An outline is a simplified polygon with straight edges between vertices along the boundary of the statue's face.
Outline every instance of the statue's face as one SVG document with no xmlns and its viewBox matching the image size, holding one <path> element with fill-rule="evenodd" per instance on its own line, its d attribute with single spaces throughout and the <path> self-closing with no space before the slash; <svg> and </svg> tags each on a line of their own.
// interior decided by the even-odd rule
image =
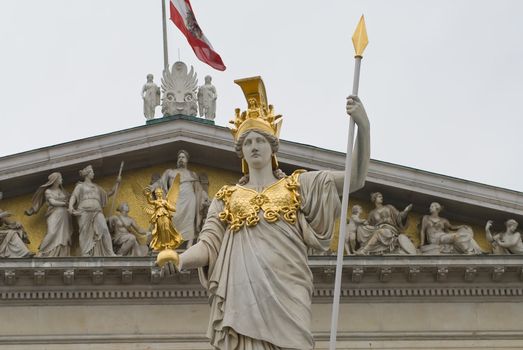
<svg viewBox="0 0 523 350">
<path fill-rule="evenodd" d="M 58 177 L 56 181 L 59 185 L 62 185 L 63 181 L 63 179 L 61 175 L 59 176 Z"/>
<path fill-rule="evenodd" d="M 250 132 L 246 137 L 243 142 L 242 147 L 242 152 L 247 163 L 250 168 L 256 169 L 260 169 L 268 164 L 270 166 L 271 162 L 272 150 L 270 144 L 266 138 L 262 135 L 256 132 Z"/>
<path fill-rule="evenodd" d="M 508 231 L 512 233 L 514 233 L 517 229 L 518 225 L 517 222 L 509 222 L 507 226 Z"/>
<path fill-rule="evenodd" d="M 182 152 L 178 156 L 177 163 L 178 167 L 186 167 L 188 163 L 188 160 L 186 154 Z"/>
<path fill-rule="evenodd" d="M 431 204 L 429 208 L 430 213 L 439 213 L 439 212 L 441 209 L 441 207 L 439 203 L 434 202 L 432 203 Z"/>
<path fill-rule="evenodd" d="M 129 210 L 129 208 L 128 204 L 124 203 L 124 205 L 123 203 L 120 209 L 120 212 L 125 215 L 128 214 Z"/>
</svg>

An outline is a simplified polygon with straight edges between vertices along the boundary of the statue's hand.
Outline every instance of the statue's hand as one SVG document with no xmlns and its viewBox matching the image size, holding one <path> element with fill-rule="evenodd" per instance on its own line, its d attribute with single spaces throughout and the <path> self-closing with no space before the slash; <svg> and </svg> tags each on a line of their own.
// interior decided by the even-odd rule
<svg viewBox="0 0 523 350">
<path fill-rule="evenodd" d="M 353 95 L 349 95 L 351 96 L 347 97 L 346 110 L 347 114 L 353 118 L 355 122 L 358 127 L 364 127 L 364 126 L 368 127 L 369 123 L 367 115 L 365 110 L 361 101 L 358 96 Z"/>
<path fill-rule="evenodd" d="M 492 228 L 493 222 L 492 220 L 488 220 L 485 227 L 485 230 L 490 230 L 491 226 Z"/>
<path fill-rule="evenodd" d="M 171 277 L 178 273 L 179 271 L 178 267 L 172 262 L 169 262 L 165 264 L 162 269 L 165 276 L 170 277 Z"/>
<path fill-rule="evenodd" d="M 75 216 L 80 214 L 81 213 L 77 210 L 70 208 L 69 207 L 68 211 L 70 215 L 75 215 Z"/>
</svg>

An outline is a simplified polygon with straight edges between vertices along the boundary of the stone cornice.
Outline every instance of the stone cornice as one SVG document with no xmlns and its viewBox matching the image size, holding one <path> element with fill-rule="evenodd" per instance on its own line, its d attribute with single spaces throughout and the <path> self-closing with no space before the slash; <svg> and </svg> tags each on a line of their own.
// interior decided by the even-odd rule
<svg viewBox="0 0 523 350">
<path fill-rule="evenodd" d="M 0 269 L 0 304 L 16 304 L 39 305 L 44 299 L 46 303 L 64 304 L 81 302 L 100 303 L 129 303 L 136 304 L 163 303 L 168 304 L 207 303 L 207 292 L 200 286 L 196 271 L 184 272 L 170 278 L 163 276 L 160 269 L 154 266 L 153 258 L 108 258 L 100 259 L 76 258 L 57 259 L 3 259 Z M 523 301 L 523 260 L 519 257 L 490 256 L 468 257 L 453 256 L 437 257 L 420 257 L 389 256 L 385 257 L 345 257 L 344 262 L 344 274 L 342 288 L 342 302 L 372 302 L 389 301 L 410 302 L 423 300 L 451 302 L 472 300 Z M 331 303 L 335 262 L 334 257 L 310 257 L 310 267 L 314 274 L 315 288 L 313 299 L 315 303 Z"/>
<path fill-rule="evenodd" d="M 24 174 L 28 171 L 32 173 L 41 170 L 48 171 L 73 164 L 79 164 L 147 148 L 183 141 L 220 149 L 232 153 L 233 143 L 228 128 L 180 119 L 174 121 L 132 128 L 111 133 L 87 138 L 25 152 L 3 157 L 0 157 L 0 181 Z M 513 204 L 523 211 L 523 194 L 519 192 L 464 180 L 380 161 L 372 160 L 369 172 L 368 181 L 400 187 L 407 190 L 418 191 L 422 189 L 433 195 L 441 195 L 442 191 L 457 200 L 462 200 L 465 193 L 469 197 L 476 195 L 477 200 L 476 204 L 481 204 L 491 198 L 500 205 L 504 202 Z M 313 169 L 343 169 L 345 153 L 320 148 L 304 144 L 282 140 L 278 156 L 281 160 L 298 167 Z"/>
</svg>

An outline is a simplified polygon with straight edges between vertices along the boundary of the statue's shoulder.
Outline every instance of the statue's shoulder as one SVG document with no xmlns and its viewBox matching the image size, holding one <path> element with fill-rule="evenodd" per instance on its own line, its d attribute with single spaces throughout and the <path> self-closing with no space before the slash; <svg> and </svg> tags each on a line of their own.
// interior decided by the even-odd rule
<svg viewBox="0 0 523 350">
<path fill-rule="evenodd" d="M 307 170 L 302 169 L 298 169 L 294 171 L 293 172 L 290 176 L 287 177 L 289 178 L 293 178 L 297 179 L 301 174 L 307 173 Z"/>
<path fill-rule="evenodd" d="M 236 185 L 225 185 L 220 188 L 220 190 L 215 194 L 215 198 L 219 200 L 221 200 L 225 202 L 229 199 L 232 193 L 237 190 L 238 186 Z"/>
<path fill-rule="evenodd" d="M 302 174 L 306 174 L 307 172 L 306 170 L 302 169 L 297 169 L 290 175 L 286 177 L 287 183 L 299 185 L 299 179 Z"/>
</svg>

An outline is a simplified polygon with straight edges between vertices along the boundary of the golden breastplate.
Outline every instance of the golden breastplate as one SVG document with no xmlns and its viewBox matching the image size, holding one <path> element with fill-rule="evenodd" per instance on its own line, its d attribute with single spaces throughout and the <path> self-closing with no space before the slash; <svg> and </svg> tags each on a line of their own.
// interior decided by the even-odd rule
<svg viewBox="0 0 523 350">
<path fill-rule="evenodd" d="M 231 231 L 236 232 L 244 225 L 251 227 L 256 225 L 260 219 L 259 211 L 263 210 L 263 218 L 267 221 L 272 223 L 282 218 L 286 221 L 292 224 L 296 223 L 296 213 L 300 206 L 299 186 L 298 177 L 305 170 L 297 170 L 292 175 L 282 179 L 271 185 L 261 192 L 238 185 L 232 186 L 225 186 L 220 189 L 216 195 L 216 198 L 223 201 L 224 205 L 224 209 L 219 215 L 220 220 L 229 224 Z"/>
</svg>

